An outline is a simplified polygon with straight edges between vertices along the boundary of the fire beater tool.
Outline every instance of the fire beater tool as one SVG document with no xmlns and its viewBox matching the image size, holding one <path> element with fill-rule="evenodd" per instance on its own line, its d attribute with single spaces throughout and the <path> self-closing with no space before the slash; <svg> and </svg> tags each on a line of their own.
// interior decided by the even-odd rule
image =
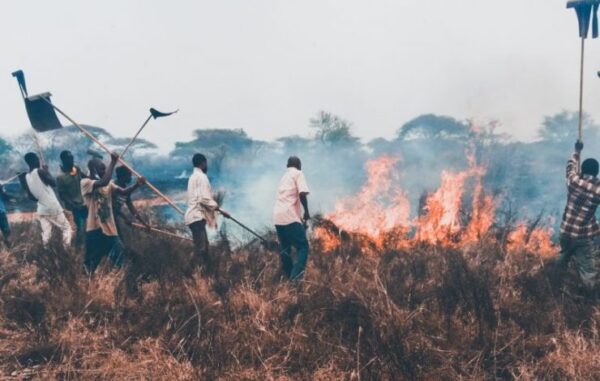
<svg viewBox="0 0 600 381">
<path fill-rule="evenodd" d="M 149 231 L 158 233 L 169 237 L 176 238 L 181 240 L 193 242 L 192 238 L 185 237 L 171 232 L 153 227 L 150 227 Z M 133 222 L 132 225 L 133 226 L 140 229 L 148 231 L 148 228 L 144 225 L 139 223 Z"/>
<path fill-rule="evenodd" d="M 6 185 L 7 184 L 13 181 L 18 178 L 18 177 L 22 175 L 22 173 L 17 173 L 17 174 L 13 176 L 8 179 L 0 181 L 0 186 Z"/>
<path fill-rule="evenodd" d="M 600 0 L 572 0 L 567 2 L 567 8 L 574 8 L 578 20 L 579 36 L 581 40 L 580 57 L 580 70 L 579 93 L 579 109 L 578 132 L 578 139 L 582 142 L 582 130 L 583 108 L 583 84 L 584 62 L 585 40 L 588 36 L 591 21 L 592 27 L 592 38 L 598 38 L 598 16 L 597 16 Z"/>
<path fill-rule="evenodd" d="M 178 112 L 180 110 L 176 110 L 172 112 L 164 113 L 157 110 L 153 108 L 150 108 L 149 113 L 150 111 L 150 114 L 142 125 L 120 155 L 124 157 L 126 153 L 130 147 L 134 142 L 145 127 L 152 118 L 157 119 L 157 118 L 169 116 L 173 114 Z"/>
<path fill-rule="evenodd" d="M 270 241 L 266 239 L 247 226 L 236 219 L 232 216 L 228 216 L 230 217 L 226 217 L 238 225 L 242 228 L 247 231 L 260 240 L 263 245 L 269 250 L 276 250 L 277 246 L 277 243 L 273 241 Z"/>
<path fill-rule="evenodd" d="M 28 96 L 25 81 L 24 74 L 20 69 L 12 74 L 17 79 L 26 108 L 27 114 L 34 130 L 38 132 L 43 132 L 63 128 L 55 112 L 57 112 L 62 115 L 85 135 L 103 149 L 106 153 L 111 154 L 110 149 L 86 129 L 79 124 L 51 102 L 50 98 L 51 94 L 49 92 L 33 96 Z M 176 210 L 180 215 L 184 215 L 184 211 L 172 200 L 149 182 L 145 181 L 146 185 L 156 194 Z M 121 164 L 132 172 L 138 178 L 143 176 L 137 171 L 121 157 L 117 158 Z"/>
</svg>

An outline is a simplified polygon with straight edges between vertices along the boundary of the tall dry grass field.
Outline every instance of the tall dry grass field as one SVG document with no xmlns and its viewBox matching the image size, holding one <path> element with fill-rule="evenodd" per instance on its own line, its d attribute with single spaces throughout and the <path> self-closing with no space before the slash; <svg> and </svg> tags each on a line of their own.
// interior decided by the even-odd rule
<svg viewBox="0 0 600 381">
<path fill-rule="evenodd" d="M 534 253 L 522 252 L 509 254 L 497 240 L 484 240 L 461 250 L 414 244 L 410 249 L 363 254 L 364 243 L 347 236 L 343 245 L 330 252 L 314 240 L 306 279 L 298 288 L 279 280 L 278 255 L 253 244 L 232 251 L 225 238 L 215 244 L 211 252 L 218 260 L 218 271 L 208 278 L 193 266 L 192 246 L 137 232 L 128 238 L 136 245 L 129 266 L 117 272 L 104 264 L 91 279 L 82 271 L 83 253 L 78 250 L 64 251 L 56 240 L 48 251 L 41 248 L 36 227 L 26 223 L 15 226 L 14 249 L 0 251 L 0 373 L 2 379 L 69 380 L 512 380 L 600 380 L 600 339 L 597 326 L 600 315 L 593 294 L 579 288 L 576 275 L 571 272 L 559 281 L 550 272 L 550 263 Z"/>
</svg>

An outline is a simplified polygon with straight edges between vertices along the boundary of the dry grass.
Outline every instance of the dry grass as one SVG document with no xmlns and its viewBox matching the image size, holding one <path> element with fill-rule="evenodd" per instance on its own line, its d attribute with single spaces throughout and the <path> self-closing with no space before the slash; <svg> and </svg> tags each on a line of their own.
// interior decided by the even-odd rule
<svg viewBox="0 0 600 381">
<path fill-rule="evenodd" d="M 549 265 L 534 254 L 507 255 L 496 241 L 483 242 L 460 251 L 426 246 L 365 256 L 348 236 L 346 244 L 334 252 L 323 252 L 314 241 L 306 281 L 298 288 L 279 281 L 278 256 L 255 245 L 231 251 L 226 241 L 217 243 L 212 252 L 220 258 L 218 273 L 209 280 L 190 266 L 191 246 L 136 233 L 137 250 L 128 269 L 113 272 L 106 265 L 90 280 L 82 271 L 81 251 L 42 250 L 35 231 L 26 223 L 15 228 L 17 246 L 10 252 L 0 252 L 0 376 L 18 379 L 103 380 L 215 380 L 483 380 L 506 379 L 531 380 L 600 380 L 600 346 L 595 299 L 577 286 L 577 278 L 571 273 L 559 286 L 549 275 Z"/>
</svg>

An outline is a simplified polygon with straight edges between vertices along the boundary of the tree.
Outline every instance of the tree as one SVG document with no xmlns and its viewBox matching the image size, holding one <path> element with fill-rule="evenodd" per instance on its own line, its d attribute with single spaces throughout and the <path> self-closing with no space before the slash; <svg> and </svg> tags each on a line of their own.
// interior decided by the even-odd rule
<svg viewBox="0 0 600 381">
<path fill-rule="evenodd" d="M 433 114 L 424 114 L 404 124 L 397 132 L 397 139 L 402 140 L 425 139 L 429 140 L 438 139 L 463 139 L 470 136 L 472 132 L 468 124 L 459 121 L 451 117 L 445 116 L 440 116 Z"/>
<path fill-rule="evenodd" d="M 351 123 L 345 120 L 340 117 L 324 111 L 319 111 L 316 117 L 310 119 L 310 127 L 316 129 L 315 138 L 326 144 L 332 145 L 335 144 L 354 144 L 358 142 L 358 138 L 354 137 L 351 133 Z"/>
<path fill-rule="evenodd" d="M 287 153 L 296 153 L 307 149 L 310 147 L 311 139 L 306 138 L 296 135 L 282 137 L 275 140 L 283 146 L 283 150 Z"/>
<path fill-rule="evenodd" d="M 157 145 L 145 139 L 137 138 L 128 150 L 129 155 L 134 156 L 142 151 L 149 150 L 153 150 L 158 148 Z M 122 152 L 127 146 L 130 142 L 132 138 L 110 138 L 105 143 L 118 153 Z"/>
<path fill-rule="evenodd" d="M 559 113 L 551 116 L 545 117 L 541 127 L 538 131 L 538 134 L 541 139 L 545 141 L 558 142 L 574 142 L 578 137 L 578 112 L 563 111 Z M 584 113 L 583 118 L 583 132 L 584 136 L 596 136 L 598 132 L 598 126 L 596 125 L 588 114 Z"/>
</svg>

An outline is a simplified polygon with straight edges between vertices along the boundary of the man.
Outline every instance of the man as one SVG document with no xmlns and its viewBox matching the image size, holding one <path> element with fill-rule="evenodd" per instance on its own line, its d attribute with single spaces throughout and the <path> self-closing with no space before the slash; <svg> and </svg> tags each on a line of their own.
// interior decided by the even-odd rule
<svg viewBox="0 0 600 381">
<path fill-rule="evenodd" d="M 293 281 L 300 280 L 304 273 L 309 251 L 309 246 L 304 225 L 310 218 L 307 197 L 309 190 L 307 183 L 301 168 L 301 160 L 295 156 L 288 158 L 287 169 L 280 182 L 273 214 L 274 221 L 281 248 L 280 256 L 282 272 L 285 277 Z M 297 252 L 297 258 L 295 263 L 290 255 L 293 246 Z"/>
<path fill-rule="evenodd" d="M 73 219 L 76 229 L 76 234 L 75 243 L 80 246 L 84 241 L 88 211 L 83 201 L 80 184 L 82 179 L 86 177 L 78 166 L 75 165 L 73 156 L 70 151 L 66 150 L 60 153 L 61 165 L 61 169 L 62 173 L 57 177 L 57 189 L 59 197 L 66 209 L 72 213 Z"/>
<path fill-rule="evenodd" d="M 190 228 L 193 237 L 196 259 L 201 261 L 206 274 L 212 274 L 215 269 L 209 254 L 209 245 L 207 235 L 206 226 L 216 228 L 216 221 L 215 212 L 220 212 L 224 217 L 229 218 L 229 214 L 219 208 L 218 203 L 214 200 L 210 183 L 206 174 L 208 170 L 207 158 L 203 155 L 198 153 L 193 156 L 192 162 L 194 169 L 192 174 L 188 181 L 187 198 L 188 207 L 185 216 L 185 224 Z"/>
<path fill-rule="evenodd" d="M 29 171 L 24 177 L 20 177 L 22 186 L 26 189 L 31 199 L 37 201 L 37 212 L 42 232 L 42 241 L 45 248 L 51 237 L 53 227 L 59 229 L 62 235 L 63 244 L 65 248 L 69 246 L 72 235 L 71 226 L 66 218 L 62 207 L 57 198 L 52 188 L 56 186 L 56 181 L 49 172 L 46 166 L 41 167 L 39 158 L 36 153 L 29 152 L 23 157 L 29 167 Z"/>
<path fill-rule="evenodd" d="M 5 192 L 4 187 L 2 183 L 0 183 L 0 230 L 3 235 L 3 240 L 7 248 L 11 247 L 10 237 L 11 233 L 10 225 L 8 221 L 7 215 L 7 211 L 4 202 L 14 202 L 14 199 Z"/>
<path fill-rule="evenodd" d="M 131 194 L 127 195 L 118 195 L 113 198 L 113 210 L 115 215 L 118 234 L 122 239 L 123 227 L 123 223 L 127 225 L 131 226 L 134 220 L 128 216 L 123 207 L 126 206 L 130 214 L 148 229 L 150 229 L 149 225 L 140 215 L 132 201 Z M 116 176 L 115 185 L 122 189 L 124 189 L 130 186 L 132 179 L 132 173 L 126 166 L 120 166 L 115 169 Z"/>
<path fill-rule="evenodd" d="M 91 159 L 88 164 L 89 178 L 81 179 L 81 189 L 84 202 L 88 209 L 88 216 L 86 226 L 86 250 L 84 262 L 86 269 L 90 274 L 94 272 L 103 257 L 108 256 L 115 266 L 120 267 L 124 261 L 122 245 L 119 239 L 112 206 L 112 198 L 119 195 L 128 195 L 144 182 L 143 178 L 138 179 L 137 184 L 124 190 L 111 181 L 112 174 L 118 160 L 118 155 L 112 153 L 110 165 L 107 169 L 104 163 L 98 158 Z"/>
<path fill-rule="evenodd" d="M 579 274 L 584 285 L 590 288 L 594 287 L 598 282 L 598 271 L 600 250 L 599 245 L 600 228 L 595 217 L 596 210 L 600 202 L 600 181 L 597 177 L 599 170 L 599 163 L 594 159 L 586 159 L 581 166 L 581 175 L 579 171 L 580 155 L 584 144 L 578 140 L 575 145 L 575 152 L 567 164 L 566 173 L 568 197 L 560 228 L 560 240 L 561 250 L 557 265 L 558 270 L 565 270 L 570 259 L 574 259 Z"/>
</svg>

